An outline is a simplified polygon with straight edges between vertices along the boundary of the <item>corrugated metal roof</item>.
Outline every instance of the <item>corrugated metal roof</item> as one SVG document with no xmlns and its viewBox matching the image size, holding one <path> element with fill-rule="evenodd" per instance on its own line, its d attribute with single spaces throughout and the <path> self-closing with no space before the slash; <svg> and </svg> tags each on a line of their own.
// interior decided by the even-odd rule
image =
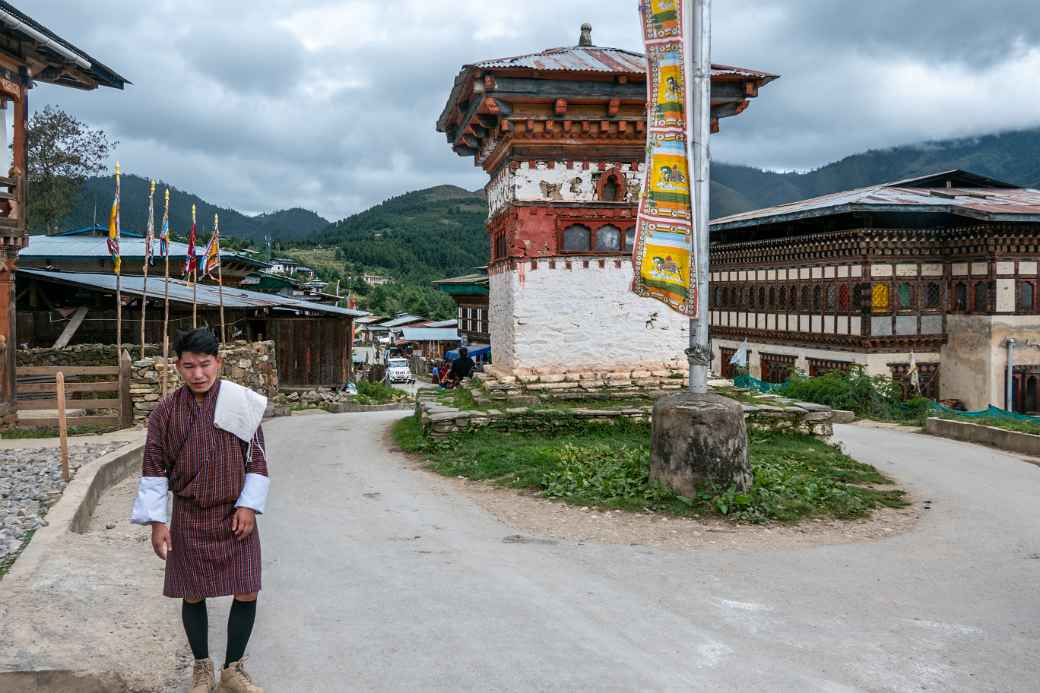
<svg viewBox="0 0 1040 693">
<path fill-rule="evenodd" d="M 616 48 L 589 46 L 591 47 L 575 46 L 549 49 L 541 52 L 512 57 L 492 59 L 467 66 L 482 69 L 492 69 L 515 68 L 548 71 L 587 72 L 600 72 L 622 74 L 645 75 L 647 68 L 645 54 Z M 724 65 L 712 64 L 713 77 L 727 76 L 754 77 L 770 80 L 775 79 L 776 75 L 754 70 Z"/>
<path fill-rule="evenodd" d="M 19 253 L 19 257 L 40 259 L 99 258 L 108 258 L 107 238 L 87 236 L 62 236 L 32 235 L 28 238 L 28 246 Z M 120 237 L 120 253 L 123 258 L 144 258 L 146 242 L 144 238 L 128 237 Z M 221 250 L 221 257 L 243 262 L 265 268 L 267 263 L 233 252 Z M 170 246 L 171 258 L 184 258 L 187 254 L 188 248 L 187 244 L 171 241 Z M 203 257 L 206 251 L 206 242 L 200 242 L 196 247 L 196 255 Z M 153 247 L 158 261 L 159 242 L 155 240 Z"/>
<path fill-rule="evenodd" d="M 443 285 L 468 284 L 481 284 L 486 285 L 490 282 L 487 274 L 475 274 L 463 275 L 434 281 L 431 283 L 438 286 Z"/>
<path fill-rule="evenodd" d="M 384 328 L 392 328 L 423 321 L 425 318 L 418 316 L 409 314 L 409 315 L 400 316 L 379 324 L 379 327 Z"/>
<path fill-rule="evenodd" d="M 433 321 L 429 322 L 424 325 L 424 327 L 433 328 L 448 328 L 457 327 L 457 319 L 449 319 L 451 320 Z"/>
<path fill-rule="evenodd" d="M 925 177 L 870 186 L 723 217 L 711 221 L 712 231 L 722 231 L 766 224 L 780 223 L 802 219 L 854 212 L 941 213 L 959 215 L 982 220 L 1034 222 L 1040 221 L 1040 190 L 1008 187 L 1005 183 L 994 181 L 992 187 L 979 183 L 970 187 L 938 187 L 926 184 L 937 179 L 937 174 Z M 955 178 L 963 172 L 952 171 L 945 174 Z"/>
<path fill-rule="evenodd" d="M 456 341 L 460 339 L 457 329 L 437 328 L 401 328 L 401 341 L 409 342 L 450 341 Z"/>
<path fill-rule="evenodd" d="M 239 309 L 259 309 L 266 308 L 310 312 L 351 317 L 364 317 L 367 312 L 348 309 L 301 300 L 290 297 L 246 290 L 235 287 L 223 287 L 223 304 L 226 308 Z M 17 273 L 25 274 L 43 279 L 116 293 L 116 276 L 110 273 L 88 273 L 62 272 L 24 268 L 18 268 Z M 218 286 L 198 283 L 195 290 L 195 300 L 197 304 L 212 307 L 220 306 L 221 298 Z M 193 288 L 190 283 L 177 279 L 169 279 L 169 296 L 171 301 L 189 304 L 193 302 Z M 139 296 L 144 294 L 144 280 L 143 276 L 123 275 L 121 281 L 121 292 Z M 148 296 L 161 299 L 165 292 L 165 278 L 161 276 L 151 276 L 148 285 Z"/>
</svg>

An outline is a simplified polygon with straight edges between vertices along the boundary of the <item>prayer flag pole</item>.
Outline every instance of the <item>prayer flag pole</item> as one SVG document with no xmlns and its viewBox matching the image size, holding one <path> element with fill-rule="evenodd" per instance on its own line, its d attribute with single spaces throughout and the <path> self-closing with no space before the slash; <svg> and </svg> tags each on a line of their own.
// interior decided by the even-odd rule
<svg viewBox="0 0 1040 693">
<path fill-rule="evenodd" d="M 163 353 L 164 359 L 168 359 L 168 332 L 169 310 L 170 254 L 169 212 L 170 192 L 168 187 L 165 192 L 163 223 L 161 233 L 160 248 L 165 260 L 164 308 L 163 338 Z"/>
<path fill-rule="evenodd" d="M 143 286 L 141 308 L 141 347 L 140 351 L 141 359 L 145 359 L 147 293 L 148 273 L 152 252 L 152 245 L 154 237 L 154 196 L 156 183 L 153 179 L 150 183 L 148 210 L 148 217 L 145 244 L 143 271 Z"/>
<path fill-rule="evenodd" d="M 221 344 L 226 345 L 226 331 L 224 310 L 222 276 L 222 262 L 220 256 L 219 225 L 219 219 L 218 214 L 214 214 L 214 226 L 213 237 L 215 245 L 214 253 L 217 266 L 218 278 L 218 290 L 220 309 L 221 333 Z"/>
<path fill-rule="evenodd" d="M 195 242 L 197 237 L 196 216 L 196 205 L 192 204 L 192 227 L 189 237 L 187 267 L 188 274 L 192 283 L 193 292 L 192 297 L 192 325 L 193 329 L 197 328 L 197 257 L 195 249 Z"/>
<path fill-rule="evenodd" d="M 686 91 L 686 114 L 692 114 L 692 118 L 687 118 L 687 168 L 691 173 L 691 195 L 694 201 L 691 257 L 692 261 L 691 272 L 696 277 L 695 294 L 696 313 L 690 322 L 690 345 L 686 353 L 689 361 L 689 391 L 695 394 L 704 394 L 708 392 L 707 382 L 711 359 L 708 313 L 708 299 L 710 218 L 709 209 L 710 185 L 710 159 L 709 140 L 711 128 L 711 65 L 710 61 L 711 39 L 711 0 L 683 0 L 685 7 L 684 17 L 687 48 L 684 52 L 686 73 L 690 76 L 692 89 Z"/>
<path fill-rule="evenodd" d="M 121 169 L 118 161 L 115 168 L 115 193 L 109 223 L 108 248 L 113 260 L 113 266 L 116 277 L 117 309 L 117 361 L 121 358 L 122 350 L 122 314 L 121 291 L 120 218 L 120 187 Z"/>
</svg>

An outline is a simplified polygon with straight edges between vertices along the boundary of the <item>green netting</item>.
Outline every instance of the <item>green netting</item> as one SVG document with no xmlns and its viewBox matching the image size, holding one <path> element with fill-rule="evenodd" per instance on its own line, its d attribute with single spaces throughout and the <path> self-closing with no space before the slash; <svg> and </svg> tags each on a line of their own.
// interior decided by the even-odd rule
<svg viewBox="0 0 1040 693">
<path fill-rule="evenodd" d="M 740 375 L 734 378 L 734 385 L 739 388 L 744 389 L 754 390 L 765 393 L 771 393 L 783 387 L 783 384 L 776 384 L 768 383 L 748 375 Z"/>
<path fill-rule="evenodd" d="M 1026 415 L 1014 412 L 1010 412 L 992 405 L 984 410 L 969 412 L 956 410 L 945 406 L 936 402 L 932 402 L 931 406 L 933 410 L 942 413 L 967 418 L 1002 418 L 1033 423 L 1040 424 L 1040 417 Z"/>
</svg>

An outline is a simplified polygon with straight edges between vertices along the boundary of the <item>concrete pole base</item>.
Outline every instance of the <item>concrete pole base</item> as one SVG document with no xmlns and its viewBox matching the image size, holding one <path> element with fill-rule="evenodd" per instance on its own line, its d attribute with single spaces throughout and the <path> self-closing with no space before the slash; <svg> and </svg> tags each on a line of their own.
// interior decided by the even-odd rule
<svg viewBox="0 0 1040 693">
<path fill-rule="evenodd" d="M 747 429 L 742 407 L 738 402 L 711 392 L 702 395 L 685 392 L 659 399 L 655 404 L 653 412 L 652 443 L 650 478 L 660 482 L 683 496 L 693 497 L 698 490 L 714 487 L 722 490 L 734 485 L 741 492 L 750 489 L 753 478 L 748 457 Z"/>
</svg>

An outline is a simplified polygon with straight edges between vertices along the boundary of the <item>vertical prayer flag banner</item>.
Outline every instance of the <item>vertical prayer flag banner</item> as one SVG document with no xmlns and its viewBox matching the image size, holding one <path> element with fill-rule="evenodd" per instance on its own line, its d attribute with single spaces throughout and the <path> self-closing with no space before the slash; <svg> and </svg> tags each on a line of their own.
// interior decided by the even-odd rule
<svg viewBox="0 0 1040 693">
<path fill-rule="evenodd" d="M 647 60 L 647 142 L 646 165 L 637 223 L 638 235 L 633 254 L 635 276 L 632 289 L 636 294 L 660 300 L 674 310 L 692 318 L 696 316 L 696 279 L 692 254 L 693 214 L 686 128 L 686 97 L 688 82 L 685 72 L 682 0 L 643 0 L 640 6 Z"/>
<path fill-rule="evenodd" d="M 216 272 L 220 266 L 219 216 L 214 214 L 214 229 L 205 256 L 205 261 L 203 274 L 212 277 Z"/>
<path fill-rule="evenodd" d="M 185 274 L 190 278 L 197 268 L 198 259 L 196 252 L 197 233 L 196 218 L 196 207 L 193 203 L 192 208 L 192 224 L 188 239 L 188 247 L 185 259 Z"/>
<path fill-rule="evenodd" d="M 120 180 L 121 172 L 119 163 L 117 161 L 115 171 L 115 193 L 110 215 L 107 245 L 113 264 L 115 274 L 120 274 L 121 268 L 120 239 L 121 232 L 120 225 Z"/>
<path fill-rule="evenodd" d="M 148 215 L 144 255 L 145 253 L 145 264 L 151 264 L 153 261 L 153 245 L 155 237 L 154 214 L 154 196 L 156 183 L 153 179 L 150 184 L 148 203 Z"/>
<path fill-rule="evenodd" d="M 165 194 L 164 207 L 164 211 L 160 235 L 160 254 L 165 258 L 169 256 L 170 233 L 169 218 L 169 212 L 170 190 L 166 189 Z"/>
</svg>

